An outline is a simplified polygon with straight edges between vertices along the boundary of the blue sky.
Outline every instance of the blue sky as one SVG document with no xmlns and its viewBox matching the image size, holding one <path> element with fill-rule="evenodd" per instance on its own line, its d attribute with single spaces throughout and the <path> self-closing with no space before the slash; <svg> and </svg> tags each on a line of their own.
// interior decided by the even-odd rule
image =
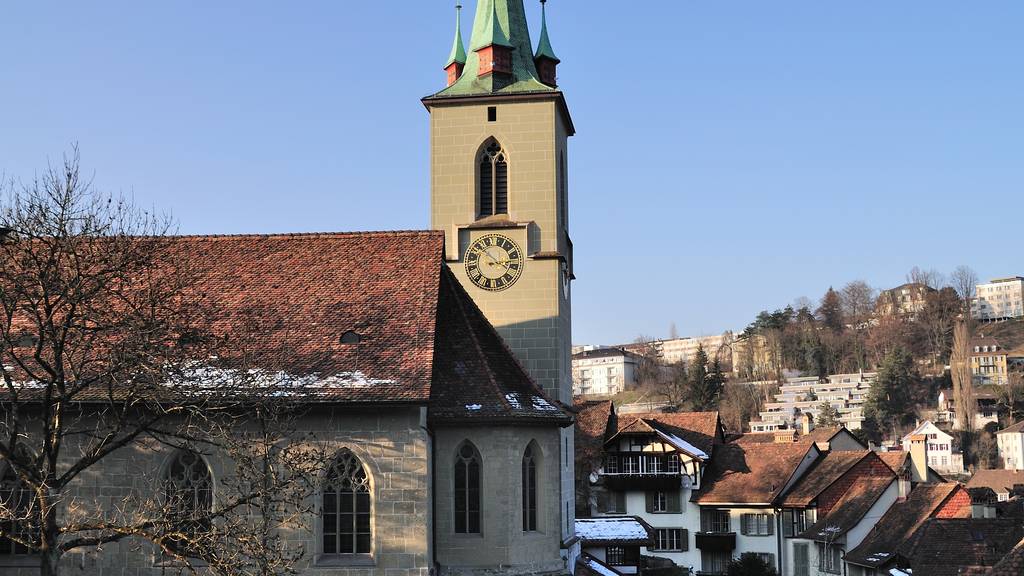
<svg viewBox="0 0 1024 576">
<path fill-rule="evenodd" d="M 571 142 L 572 233 L 576 248 L 575 341 L 610 344 L 643 335 L 666 336 L 673 321 L 682 335 L 710 334 L 746 325 L 755 314 L 860 278 L 880 288 L 899 284 L 913 265 L 946 271 L 967 263 L 983 277 L 1024 274 L 1021 233 L 1024 195 L 1024 34 L 1024 4 L 1016 0 L 735 1 L 656 0 L 642 3 L 599 0 L 550 0 L 549 15 L 553 46 L 563 62 L 559 72 L 579 133 Z M 76 142 L 98 187 L 133 194 L 138 203 L 171 211 L 185 234 L 426 228 L 429 220 L 428 118 L 418 99 L 440 88 L 453 30 L 452 2 L 434 0 L 250 2 L 9 2 L 0 18 L 0 173 L 26 180 Z M 526 0 L 536 42 L 540 4 Z M 467 0 L 466 35 L 474 1 Z"/>
</svg>

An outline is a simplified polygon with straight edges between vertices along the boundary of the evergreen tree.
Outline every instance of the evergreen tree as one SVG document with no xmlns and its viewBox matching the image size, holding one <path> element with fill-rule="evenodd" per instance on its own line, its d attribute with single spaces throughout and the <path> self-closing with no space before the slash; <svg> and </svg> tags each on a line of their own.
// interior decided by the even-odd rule
<svg viewBox="0 0 1024 576">
<path fill-rule="evenodd" d="M 716 408 L 724 379 L 722 375 L 720 366 L 712 368 L 718 372 L 708 373 L 708 355 L 700 345 L 690 365 L 687 382 L 691 407 L 695 411 L 701 411 L 712 410 Z"/>
<path fill-rule="evenodd" d="M 838 293 L 830 287 L 823 298 L 816 314 L 825 327 L 829 328 L 835 332 L 841 332 L 844 326 L 841 299 Z"/>
<path fill-rule="evenodd" d="M 817 421 L 817 427 L 833 427 L 841 425 L 839 411 L 828 402 L 826 401 L 819 406 Z"/>
<path fill-rule="evenodd" d="M 727 576 L 777 576 L 777 571 L 772 565 L 754 554 L 746 553 L 739 558 L 733 560 L 729 563 L 727 571 Z"/>
<path fill-rule="evenodd" d="M 890 351 L 883 361 L 876 380 L 871 386 L 865 406 L 864 413 L 868 429 L 876 438 L 885 432 L 889 432 L 908 419 L 910 389 L 916 379 L 913 357 L 904 349 L 897 347 Z"/>
</svg>

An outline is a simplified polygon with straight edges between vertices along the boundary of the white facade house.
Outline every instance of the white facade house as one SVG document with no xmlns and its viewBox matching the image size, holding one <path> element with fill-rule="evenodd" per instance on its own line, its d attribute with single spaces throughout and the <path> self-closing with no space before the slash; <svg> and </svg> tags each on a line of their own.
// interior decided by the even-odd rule
<svg viewBox="0 0 1024 576">
<path fill-rule="evenodd" d="M 998 448 L 999 458 L 1003 468 L 1009 470 L 1024 470 L 1024 420 L 999 431 L 996 435 Z"/>
<path fill-rule="evenodd" d="M 918 435 L 923 435 L 926 439 L 926 451 L 927 465 L 941 474 L 959 474 L 964 472 L 962 453 L 954 452 L 952 444 L 953 437 L 940 429 L 932 422 L 926 420 L 913 431 L 902 438 L 903 451 L 911 452 L 911 438 Z"/>
<path fill-rule="evenodd" d="M 633 388 L 637 383 L 637 356 L 620 348 L 604 348 L 578 352 L 572 356 L 573 392 L 574 396 L 591 395 L 614 395 Z"/>
<path fill-rule="evenodd" d="M 986 284 L 978 284 L 976 288 L 976 296 L 972 302 L 971 310 L 973 318 L 981 320 L 997 320 L 1024 317 L 1024 277 L 1007 277 L 993 280 Z"/>
<path fill-rule="evenodd" d="M 781 385 L 779 393 L 775 397 L 775 401 L 766 403 L 757 420 L 749 421 L 750 432 L 768 432 L 783 428 L 793 428 L 803 413 L 811 413 L 816 421 L 820 419 L 820 410 L 823 403 L 827 402 L 839 412 L 839 420 L 847 428 L 853 430 L 861 428 L 864 419 L 863 406 L 872 382 L 876 379 L 877 373 L 831 374 L 825 381 L 814 377 L 791 378 Z"/>
<path fill-rule="evenodd" d="M 973 417 L 973 425 L 975 430 L 982 430 L 987 424 L 999 422 L 999 412 L 998 397 L 990 393 L 975 391 L 975 400 L 977 408 Z M 938 424 L 948 424 L 955 432 L 962 427 L 957 413 L 953 390 L 949 389 L 941 389 L 937 397 L 937 407 L 934 422 Z"/>
</svg>

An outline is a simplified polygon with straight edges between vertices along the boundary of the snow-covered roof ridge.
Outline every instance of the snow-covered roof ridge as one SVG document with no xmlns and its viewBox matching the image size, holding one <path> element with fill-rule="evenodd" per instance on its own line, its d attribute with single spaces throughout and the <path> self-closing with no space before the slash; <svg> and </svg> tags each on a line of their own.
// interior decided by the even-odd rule
<svg viewBox="0 0 1024 576">
<path fill-rule="evenodd" d="M 575 532 L 578 537 L 585 542 L 592 543 L 603 542 L 644 543 L 650 541 L 652 537 L 650 527 L 638 517 L 606 517 L 603 518 L 577 519 L 575 523 Z"/>
<path fill-rule="evenodd" d="M 709 455 L 692 444 L 673 434 L 664 431 L 655 426 L 652 426 L 657 434 L 669 444 L 693 457 L 703 460 L 709 460 Z"/>
</svg>

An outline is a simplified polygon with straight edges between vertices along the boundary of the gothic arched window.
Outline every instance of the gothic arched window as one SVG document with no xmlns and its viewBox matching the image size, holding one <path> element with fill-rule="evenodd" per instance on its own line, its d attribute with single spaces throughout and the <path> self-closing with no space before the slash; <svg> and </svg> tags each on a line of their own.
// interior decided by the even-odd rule
<svg viewBox="0 0 1024 576">
<path fill-rule="evenodd" d="M 163 481 L 166 514 L 176 530 L 181 535 L 168 541 L 168 546 L 180 553 L 187 553 L 193 539 L 209 529 L 213 500 L 213 480 L 208 467 L 201 456 L 192 451 L 180 450 L 172 458 L 165 469 Z"/>
<path fill-rule="evenodd" d="M 325 476 L 322 490 L 323 512 L 322 520 L 323 554 L 371 554 L 371 495 L 369 479 L 359 459 L 348 450 L 341 452 L 331 465 Z"/>
<path fill-rule="evenodd" d="M 454 524 L 456 533 L 480 533 L 481 473 L 481 460 L 478 452 L 472 444 L 467 441 L 461 445 L 456 455 L 454 470 Z"/>
<path fill-rule="evenodd" d="M 0 524 L 0 530 L 12 536 L 0 538 L 0 556 L 27 555 L 33 551 L 24 543 L 34 541 L 33 534 L 35 534 L 31 515 L 32 509 L 31 505 L 33 496 L 31 490 L 19 479 L 11 464 L 7 463 L 3 468 L 3 473 L 0 477 L 0 505 L 4 510 L 4 519 Z"/>
<path fill-rule="evenodd" d="M 480 155 L 479 164 L 479 216 L 484 217 L 508 213 L 508 166 L 507 155 L 498 142 L 492 139 L 488 143 Z"/>
<path fill-rule="evenodd" d="M 532 442 L 526 449 L 522 461 L 522 514 L 524 531 L 537 531 L 537 513 L 538 509 L 537 502 L 537 472 L 539 453 Z"/>
</svg>

